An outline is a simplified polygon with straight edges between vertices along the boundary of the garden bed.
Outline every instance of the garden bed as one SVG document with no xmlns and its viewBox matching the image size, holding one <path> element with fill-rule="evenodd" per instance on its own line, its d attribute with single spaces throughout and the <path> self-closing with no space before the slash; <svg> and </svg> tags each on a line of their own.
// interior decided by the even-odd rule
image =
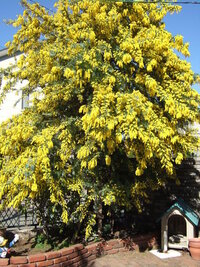
<svg viewBox="0 0 200 267">
<path fill-rule="evenodd" d="M 61 267 L 67 266 L 76 267 L 86 265 L 90 262 L 94 260 L 98 257 L 109 254 L 114 254 L 119 252 L 123 252 L 131 250 L 143 250 L 155 247 L 157 244 L 155 233 L 142 236 L 138 236 L 134 238 L 118 239 L 114 239 L 107 241 L 103 241 L 87 245 L 79 244 L 74 245 L 67 248 L 63 248 L 56 251 L 44 251 L 30 250 L 30 254 L 26 255 L 23 255 L 24 252 L 19 249 L 23 247 L 22 241 L 22 237 L 18 245 L 16 245 L 15 250 L 16 251 L 15 256 L 11 255 L 11 257 L 7 259 L 0 259 L 0 266 L 5 266 L 32 267 L 52 266 Z M 24 250 L 26 244 L 24 242 Z"/>
</svg>

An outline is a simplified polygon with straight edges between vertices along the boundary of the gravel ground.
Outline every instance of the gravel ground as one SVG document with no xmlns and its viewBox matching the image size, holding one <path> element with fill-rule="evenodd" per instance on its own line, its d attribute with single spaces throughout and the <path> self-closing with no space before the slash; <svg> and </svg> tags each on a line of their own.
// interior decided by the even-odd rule
<svg viewBox="0 0 200 267">
<path fill-rule="evenodd" d="M 139 252 L 131 251 L 129 252 L 119 253 L 112 255 L 108 255 L 97 259 L 89 264 L 88 267 L 200 267 L 200 261 L 193 260 L 189 254 L 188 252 L 181 252 L 182 256 L 173 258 L 165 259 L 161 259 L 153 255 L 152 253 L 148 252 Z"/>
</svg>

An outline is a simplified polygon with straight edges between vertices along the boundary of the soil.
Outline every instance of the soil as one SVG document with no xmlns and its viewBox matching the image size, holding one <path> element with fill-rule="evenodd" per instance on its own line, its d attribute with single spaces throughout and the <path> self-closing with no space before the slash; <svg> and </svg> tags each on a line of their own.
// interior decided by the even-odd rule
<svg viewBox="0 0 200 267">
<path fill-rule="evenodd" d="M 19 240 L 10 250 L 10 256 L 19 256 L 32 255 L 34 254 L 46 252 L 52 250 L 50 245 L 46 244 L 37 244 L 35 243 L 35 239 L 37 232 L 35 229 L 27 229 L 22 231 L 18 230 L 6 231 L 6 237 L 10 242 L 13 238 L 14 234 L 19 234 Z"/>
</svg>

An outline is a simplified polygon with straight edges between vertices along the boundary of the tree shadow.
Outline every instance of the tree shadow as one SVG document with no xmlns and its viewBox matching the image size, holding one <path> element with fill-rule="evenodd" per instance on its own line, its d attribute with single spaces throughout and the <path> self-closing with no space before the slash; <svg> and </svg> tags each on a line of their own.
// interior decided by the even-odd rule
<svg viewBox="0 0 200 267">
<path fill-rule="evenodd" d="M 165 187 L 159 190 L 160 191 L 153 192 L 150 200 L 150 204 L 146 208 L 145 213 L 146 217 L 145 220 L 152 224 L 152 228 L 158 228 L 158 224 L 154 224 L 160 217 L 177 199 L 181 198 L 195 213 L 199 216 L 200 204 L 200 159 L 188 159 L 183 161 L 181 165 L 176 167 L 177 177 L 181 184 L 177 184 L 175 180 L 169 180 Z"/>
<path fill-rule="evenodd" d="M 157 233 L 158 239 L 158 245 L 160 240 L 160 231 L 161 227 L 159 219 L 177 200 L 181 198 L 199 217 L 198 211 L 200 210 L 200 159 L 188 159 L 182 162 L 181 166 L 176 166 L 177 177 L 181 184 L 176 183 L 175 179 L 170 179 L 164 187 L 157 191 L 153 191 L 150 196 L 149 203 L 145 204 L 142 212 L 140 213 L 133 209 L 130 211 L 124 219 L 123 226 L 129 225 L 128 229 L 132 231 L 132 235 L 135 231 L 135 235 L 142 234 L 153 232 Z M 120 224 L 117 225 L 121 228 Z"/>
</svg>

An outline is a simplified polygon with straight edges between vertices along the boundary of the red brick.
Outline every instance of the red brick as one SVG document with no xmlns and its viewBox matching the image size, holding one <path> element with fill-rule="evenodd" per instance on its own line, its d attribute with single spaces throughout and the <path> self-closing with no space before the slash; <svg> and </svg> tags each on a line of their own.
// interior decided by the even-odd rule
<svg viewBox="0 0 200 267">
<path fill-rule="evenodd" d="M 64 256 L 59 258 L 58 258 L 54 260 L 54 262 L 55 264 L 60 263 L 67 261 L 68 261 L 68 256 Z"/>
<path fill-rule="evenodd" d="M 113 249 L 117 249 L 125 247 L 122 245 L 124 244 L 118 243 L 120 244 L 117 244 L 113 246 Z"/>
<path fill-rule="evenodd" d="M 69 248 L 73 248 L 75 252 L 76 251 L 81 250 L 84 248 L 83 244 L 77 244 L 72 246 Z"/>
<path fill-rule="evenodd" d="M 90 256 L 86 259 L 85 259 L 81 262 L 86 263 L 87 263 L 91 261 L 96 259 L 96 255 L 92 255 Z"/>
<path fill-rule="evenodd" d="M 47 260 L 49 261 L 45 261 L 37 263 L 37 267 L 51 266 L 53 266 L 54 265 L 53 260 Z"/>
<path fill-rule="evenodd" d="M 10 259 L 10 263 L 12 264 L 16 264 L 14 265 L 19 264 L 23 264 L 28 262 L 26 255 L 25 257 L 11 257 Z"/>
<path fill-rule="evenodd" d="M 35 262 L 39 262 L 47 260 L 46 259 L 45 254 L 38 254 L 34 255 L 30 255 L 28 256 L 28 260 L 30 263 Z"/>
<path fill-rule="evenodd" d="M 112 249 L 112 246 L 106 246 L 102 249 L 104 249 L 104 251 L 108 251 Z"/>
<path fill-rule="evenodd" d="M 88 250 L 88 252 L 92 252 L 92 254 L 96 254 L 97 253 L 97 249 L 96 245 L 92 244 L 93 245 L 90 245 L 86 247 Z"/>
<path fill-rule="evenodd" d="M 96 259 L 96 255 L 92 255 L 88 257 L 89 262 L 90 261 Z"/>
<path fill-rule="evenodd" d="M 36 267 L 36 264 L 34 263 L 30 263 L 28 264 L 21 264 L 17 266 L 19 267 Z"/>
<path fill-rule="evenodd" d="M 82 263 L 81 262 L 85 259 L 86 259 L 88 258 L 84 258 L 80 256 L 77 257 L 73 259 L 72 260 L 73 263 L 78 262 Z"/>
<path fill-rule="evenodd" d="M 129 249 L 122 247 L 124 248 L 119 248 L 119 252 L 127 252 L 128 250 Z"/>
<path fill-rule="evenodd" d="M 82 255 L 88 252 L 88 250 L 89 249 L 85 248 L 81 250 L 77 253 L 80 255 Z"/>
<path fill-rule="evenodd" d="M 76 263 L 81 261 L 81 257 L 79 256 L 75 258 L 74 257 L 71 261 L 73 262 L 71 263 Z"/>
<path fill-rule="evenodd" d="M 61 267 L 61 264 L 55 264 L 52 266 L 57 267 Z"/>
<path fill-rule="evenodd" d="M 62 254 L 61 255 L 63 256 L 71 254 L 75 251 L 74 250 L 73 248 L 64 248 L 58 251 Z"/>
<path fill-rule="evenodd" d="M 51 252 L 44 254 L 46 255 L 46 259 L 52 259 L 59 258 L 61 255 L 61 253 L 56 251 L 57 252 Z"/>
<path fill-rule="evenodd" d="M 75 252 L 69 255 L 68 256 L 69 259 L 72 259 L 78 256 L 79 256 L 78 252 Z"/>
<path fill-rule="evenodd" d="M 92 256 L 92 252 L 88 252 L 81 256 L 82 258 L 86 258 L 90 256 L 91 254 Z"/>
<path fill-rule="evenodd" d="M 108 245 L 109 244 L 105 241 L 100 242 L 96 243 L 97 248 L 102 248 Z"/>
<path fill-rule="evenodd" d="M 96 251 L 94 250 L 90 252 L 94 255 L 97 255 L 99 253 L 96 249 Z"/>
<path fill-rule="evenodd" d="M 113 248 L 120 248 L 124 247 L 124 243 L 120 241 L 118 241 L 114 246 L 113 244 Z"/>
<path fill-rule="evenodd" d="M 89 250 L 91 250 L 96 249 L 97 245 L 96 244 L 92 244 L 85 247 Z"/>
<path fill-rule="evenodd" d="M 67 266 L 71 267 L 80 267 L 81 265 L 81 263 L 73 263 Z"/>
<path fill-rule="evenodd" d="M 73 264 L 72 260 L 67 261 L 69 262 L 65 262 L 61 263 L 61 267 L 67 267 L 71 265 L 72 264 Z"/>
<path fill-rule="evenodd" d="M 119 241 L 114 239 L 115 240 L 110 240 L 107 242 L 109 246 L 112 246 L 120 244 L 119 243 Z"/>
<path fill-rule="evenodd" d="M 77 262 L 75 263 L 71 263 L 73 264 L 69 266 L 71 267 L 83 267 L 83 263 L 81 262 Z"/>
<path fill-rule="evenodd" d="M 0 266 L 7 266 L 9 263 L 9 259 L 0 259 Z"/>
<path fill-rule="evenodd" d="M 113 250 L 109 250 L 108 253 L 109 254 L 115 254 L 119 252 L 119 250 L 117 249 L 111 249 Z"/>
</svg>

